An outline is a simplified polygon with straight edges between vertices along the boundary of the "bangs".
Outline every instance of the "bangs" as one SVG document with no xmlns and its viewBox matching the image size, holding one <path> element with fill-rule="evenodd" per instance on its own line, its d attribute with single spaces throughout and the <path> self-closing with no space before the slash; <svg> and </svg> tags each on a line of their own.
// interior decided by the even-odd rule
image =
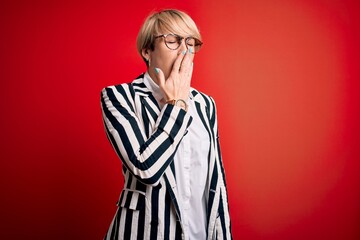
<svg viewBox="0 0 360 240">
<path fill-rule="evenodd" d="M 154 34 L 158 35 L 171 33 L 176 34 L 180 36 L 185 37 L 191 36 L 201 40 L 201 37 L 197 28 L 195 24 L 192 20 L 191 18 L 174 13 L 163 12 L 158 14 L 158 18 L 155 25 Z"/>
</svg>

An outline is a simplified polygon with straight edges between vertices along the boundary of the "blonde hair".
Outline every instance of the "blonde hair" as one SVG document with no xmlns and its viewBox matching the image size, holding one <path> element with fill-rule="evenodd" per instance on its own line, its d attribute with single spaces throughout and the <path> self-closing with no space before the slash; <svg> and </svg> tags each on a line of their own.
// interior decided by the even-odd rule
<svg viewBox="0 0 360 240">
<path fill-rule="evenodd" d="M 172 9 L 168 9 L 150 14 L 145 20 L 138 34 L 137 39 L 137 49 L 140 55 L 146 63 L 146 59 L 142 55 L 142 49 L 149 49 L 154 50 L 154 44 L 155 36 L 162 34 L 173 33 L 182 36 L 191 36 L 200 40 L 201 40 L 201 36 L 199 31 L 195 23 L 187 13 L 178 10 Z"/>
</svg>

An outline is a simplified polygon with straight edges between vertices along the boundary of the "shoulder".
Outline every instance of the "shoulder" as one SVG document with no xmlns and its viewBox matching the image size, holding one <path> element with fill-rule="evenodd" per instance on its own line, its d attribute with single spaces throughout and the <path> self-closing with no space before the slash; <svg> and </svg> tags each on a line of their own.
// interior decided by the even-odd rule
<svg viewBox="0 0 360 240">
<path fill-rule="evenodd" d="M 123 83 L 114 85 L 110 85 L 105 87 L 101 90 L 101 94 L 102 96 L 110 94 L 119 94 L 125 96 L 134 95 L 136 90 L 136 89 L 140 89 L 140 92 L 143 87 L 143 78 L 144 74 L 141 74 L 131 82 Z"/>
<path fill-rule="evenodd" d="M 214 108 L 215 106 L 215 100 L 211 96 L 200 91 L 194 88 L 191 88 L 191 94 L 195 102 L 197 102 L 201 104 L 203 104 L 210 108 Z"/>
</svg>

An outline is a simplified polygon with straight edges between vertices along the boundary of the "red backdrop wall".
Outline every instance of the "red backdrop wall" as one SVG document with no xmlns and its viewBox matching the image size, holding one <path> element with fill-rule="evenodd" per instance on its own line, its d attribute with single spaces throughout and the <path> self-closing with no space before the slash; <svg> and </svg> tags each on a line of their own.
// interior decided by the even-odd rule
<svg viewBox="0 0 360 240">
<path fill-rule="evenodd" d="M 134 1 L 125 3 L 94 1 L 1 1 L 0 8 L 1 146 L 1 162 L 0 239 L 102 239 L 115 211 L 115 205 L 123 182 L 120 163 L 107 140 L 102 125 L 99 98 L 101 88 L 111 84 L 128 82 L 145 70 L 145 65 L 137 54 L 135 44 L 137 32 L 146 15 L 153 9 L 168 8 L 179 8 L 189 13 L 197 23 L 203 36 L 204 47 L 196 57 L 193 86 L 214 97 L 217 102 L 221 143 L 228 184 L 230 207 L 234 239 L 360 239 L 360 135 L 359 10 L 359 1 L 318 0 L 230 1 Z"/>
</svg>

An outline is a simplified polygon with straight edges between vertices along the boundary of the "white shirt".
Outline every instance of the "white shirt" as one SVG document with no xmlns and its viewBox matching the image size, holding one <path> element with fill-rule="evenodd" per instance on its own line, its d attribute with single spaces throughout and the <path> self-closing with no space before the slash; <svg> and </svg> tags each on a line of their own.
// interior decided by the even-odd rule
<svg viewBox="0 0 360 240">
<path fill-rule="evenodd" d="M 206 239 L 206 197 L 205 191 L 208 169 L 208 155 L 210 147 L 210 142 L 207 130 L 205 128 L 196 110 L 194 101 L 190 97 L 187 99 L 188 107 L 188 112 L 193 118 L 193 119 L 188 129 L 188 132 L 183 138 L 179 145 L 174 157 L 175 171 L 176 176 L 177 188 L 179 195 L 178 203 L 182 214 L 182 223 L 185 233 L 185 239 L 198 240 Z M 162 108 L 164 104 L 162 93 L 159 87 L 151 78 L 147 72 L 144 74 L 144 83 L 153 94 L 159 105 Z"/>
</svg>

